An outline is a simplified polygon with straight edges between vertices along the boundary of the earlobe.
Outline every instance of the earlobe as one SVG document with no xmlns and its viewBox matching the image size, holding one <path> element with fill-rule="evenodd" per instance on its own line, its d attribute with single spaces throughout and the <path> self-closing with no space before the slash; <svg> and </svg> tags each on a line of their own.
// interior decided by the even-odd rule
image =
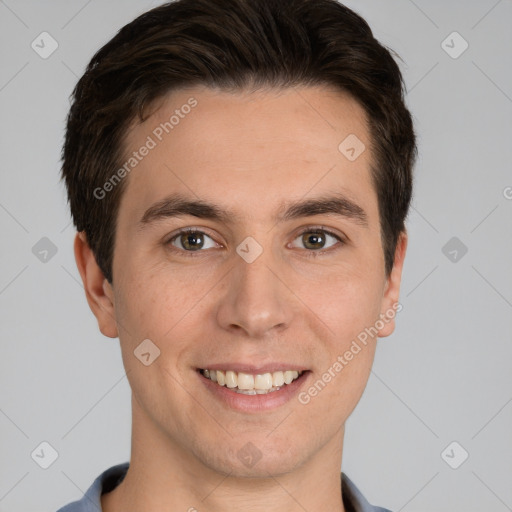
<svg viewBox="0 0 512 512">
<path fill-rule="evenodd" d="M 405 230 L 400 235 L 396 245 L 393 269 L 387 279 L 382 302 L 380 317 L 378 337 L 386 337 L 393 333 L 395 326 L 395 319 L 396 315 L 401 309 L 399 302 L 400 286 L 402 273 L 408 240 L 408 236 Z"/>
<path fill-rule="evenodd" d="M 112 287 L 105 278 L 88 243 L 84 232 L 78 232 L 75 237 L 74 244 L 74 250 L 75 258 L 79 272 L 81 276 L 88 303 L 97 320 L 100 331 L 106 336 L 112 338 L 118 337 L 118 333 L 116 320 Z"/>
</svg>

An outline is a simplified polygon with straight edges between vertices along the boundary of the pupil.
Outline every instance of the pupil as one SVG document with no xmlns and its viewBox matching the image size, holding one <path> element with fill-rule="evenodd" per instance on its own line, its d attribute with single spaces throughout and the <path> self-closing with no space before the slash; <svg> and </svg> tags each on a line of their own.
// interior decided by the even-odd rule
<svg viewBox="0 0 512 512">
<path fill-rule="evenodd" d="M 187 233 L 182 236 L 182 244 L 184 248 L 189 249 L 196 250 L 194 249 L 199 249 L 204 245 L 204 241 L 199 233 Z"/>
<path fill-rule="evenodd" d="M 318 249 L 322 247 L 325 242 L 324 237 L 322 233 L 307 233 L 303 235 L 303 241 L 305 246 L 309 248 L 316 249 Z"/>
</svg>

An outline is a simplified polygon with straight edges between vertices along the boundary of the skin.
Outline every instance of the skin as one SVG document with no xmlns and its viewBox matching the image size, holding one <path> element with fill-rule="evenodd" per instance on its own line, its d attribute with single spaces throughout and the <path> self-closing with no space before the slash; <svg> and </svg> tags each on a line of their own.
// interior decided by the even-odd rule
<svg viewBox="0 0 512 512">
<path fill-rule="evenodd" d="M 350 96 L 320 86 L 232 93 L 201 87 L 178 90 L 167 96 L 145 122 L 134 126 L 124 143 L 128 153 L 142 146 L 155 127 L 193 96 L 199 103 L 129 174 L 119 210 L 113 265 L 113 285 L 107 283 L 82 232 L 75 237 L 75 254 L 89 304 L 105 337 L 120 338 L 123 360 L 132 391 L 133 432 L 130 468 L 122 484 L 101 498 L 104 512 L 173 510 L 215 512 L 230 510 L 273 511 L 344 510 L 339 486 L 344 424 L 362 395 L 370 373 L 377 339 L 392 334 L 395 320 L 389 320 L 358 354 L 306 406 L 295 399 L 273 410 L 256 413 L 237 412 L 215 399 L 199 379 L 195 369 L 226 361 L 261 363 L 280 361 L 308 368 L 306 390 L 348 349 L 358 334 L 396 306 L 407 243 L 406 232 L 399 239 L 392 274 L 385 276 L 376 193 L 370 179 L 371 154 L 368 148 L 352 163 L 338 149 L 340 142 L 353 133 L 369 148 L 370 142 L 365 112 Z M 343 192 L 366 211 L 368 226 L 329 213 L 278 222 L 273 217 L 283 202 L 314 198 L 334 191 Z M 204 199 L 237 213 L 228 223 L 188 216 L 164 219 L 139 229 L 138 223 L 147 207 L 176 191 L 193 200 Z M 169 239 L 182 227 L 193 227 L 205 231 L 208 246 L 192 257 Z M 327 236 L 323 253 L 308 258 L 315 250 L 305 246 L 299 229 L 322 226 L 345 239 L 345 244 Z M 134 356 L 134 349 L 147 337 L 160 348 L 160 356 L 147 367 Z M 264 251 L 253 263 L 247 263 L 235 250 L 248 235 L 254 238 Z M 261 459 L 249 469 L 236 454 L 249 441 L 260 451 Z"/>
</svg>

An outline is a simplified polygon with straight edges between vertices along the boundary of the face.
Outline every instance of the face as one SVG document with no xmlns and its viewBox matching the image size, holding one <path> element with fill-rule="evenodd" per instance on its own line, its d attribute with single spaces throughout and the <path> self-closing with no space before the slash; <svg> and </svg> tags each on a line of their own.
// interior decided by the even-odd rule
<svg viewBox="0 0 512 512">
<path fill-rule="evenodd" d="M 104 307 L 93 307 L 104 335 L 119 336 L 125 368 L 133 391 L 134 431 L 139 435 L 158 432 L 165 449 L 179 451 L 205 467 L 234 475 L 284 474 L 313 460 L 328 447 L 341 446 L 344 424 L 364 390 L 372 364 L 377 338 L 392 333 L 406 238 L 400 240 L 393 274 L 385 276 L 376 193 L 370 178 L 370 139 L 364 111 L 353 99 L 339 92 L 317 87 L 232 93 L 198 87 L 171 93 L 144 123 L 136 125 L 126 138 L 127 160 L 136 151 L 119 209 L 113 265 L 113 286 L 103 281 Z M 250 391 L 255 384 L 261 392 Z"/>
</svg>

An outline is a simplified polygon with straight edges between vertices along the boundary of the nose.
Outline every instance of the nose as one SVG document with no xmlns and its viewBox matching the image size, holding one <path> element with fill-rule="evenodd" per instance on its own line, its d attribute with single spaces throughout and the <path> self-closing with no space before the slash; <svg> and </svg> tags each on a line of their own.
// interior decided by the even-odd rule
<svg viewBox="0 0 512 512">
<path fill-rule="evenodd" d="M 286 286 L 284 277 L 280 271 L 278 265 L 268 252 L 264 251 L 258 259 L 249 264 L 240 257 L 236 262 L 234 267 L 226 278 L 227 282 L 224 295 L 221 300 L 217 312 L 217 321 L 222 328 L 240 336 L 241 333 L 252 339 L 261 339 L 268 336 L 273 336 L 289 327 L 293 316 L 293 295 Z"/>
</svg>

